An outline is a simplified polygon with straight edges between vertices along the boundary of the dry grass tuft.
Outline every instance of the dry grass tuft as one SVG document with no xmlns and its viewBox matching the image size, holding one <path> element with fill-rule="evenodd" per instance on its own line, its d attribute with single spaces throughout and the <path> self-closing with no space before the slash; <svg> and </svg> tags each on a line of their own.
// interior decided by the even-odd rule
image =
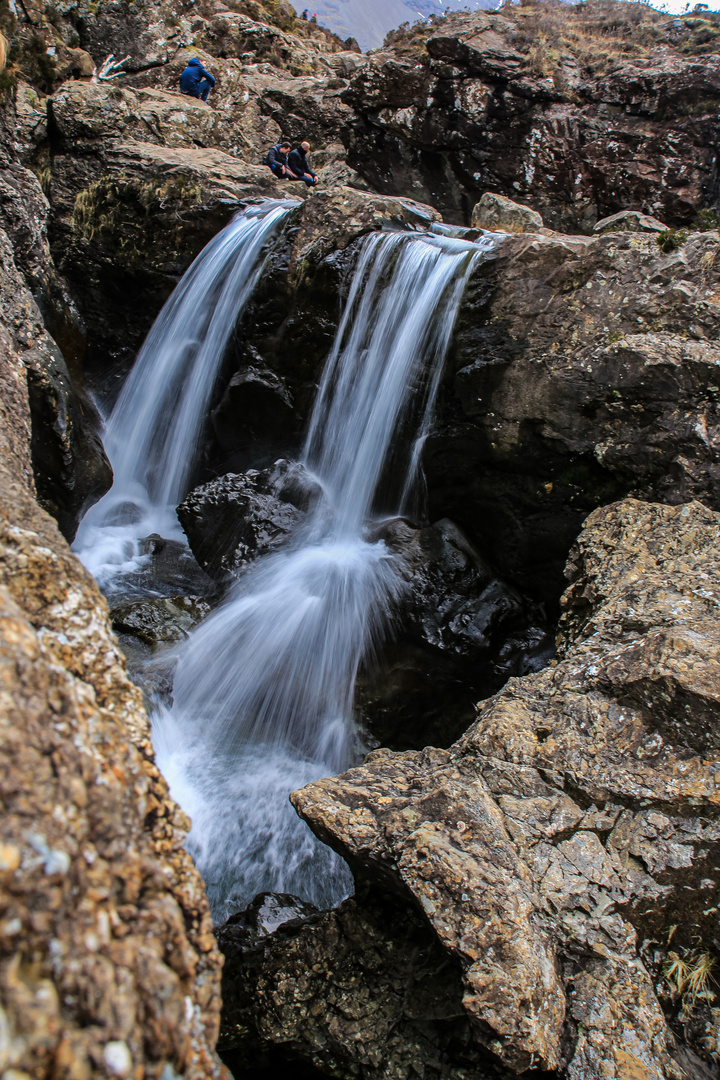
<svg viewBox="0 0 720 1080">
<path fill-rule="evenodd" d="M 674 951 L 669 952 L 667 960 L 663 968 L 663 975 L 674 993 L 683 1000 L 683 1008 L 691 1008 L 699 998 L 708 1001 L 714 1001 L 715 995 L 709 986 L 714 980 L 711 973 L 715 965 L 715 958 L 707 951 L 695 950 L 682 956 Z"/>
</svg>

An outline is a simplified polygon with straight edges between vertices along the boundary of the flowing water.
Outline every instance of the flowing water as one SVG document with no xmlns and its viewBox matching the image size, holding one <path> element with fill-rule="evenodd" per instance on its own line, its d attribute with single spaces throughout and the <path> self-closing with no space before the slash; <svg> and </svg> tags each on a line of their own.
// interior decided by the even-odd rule
<svg viewBox="0 0 720 1080">
<path fill-rule="evenodd" d="M 403 588 L 386 545 L 364 538 L 372 513 L 397 513 L 408 494 L 418 459 L 418 440 L 424 437 L 462 291 L 479 249 L 466 244 L 403 234 L 377 234 L 366 240 L 313 412 L 302 460 L 321 483 L 325 496 L 285 550 L 257 560 L 223 606 L 192 635 L 179 656 L 172 709 L 158 714 L 153 729 L 159 760 L 175 795 L 194 820 L 189 845 L 205 878 L 215 918 L 221 921 L 263 890 L 290 892 L 323 907 L 337 903 L 353 889 L 349 872 L 340 859 L 313 837 L 288 803 L 289 792 L 318 777 L 339 772 L 357 760 L 362 749 L 352 710 L 356 672 L 382 638 Z M 393 477 L 382 481 L 391 458 Z"/>
<path fill-rule="evenodd" d="M 185 494 L 206 422 L 211 396 L 230 336 L 261 275 L 271 245 L 296 201 L 269 201 L 246 209 L 211 241 L 193 263 L 155 321 L 106 424 L 104 443 L 115 476 L 111 490 L 84 516 L 73 548 L 106 592 L 128 591 L 128 581 L 143 558 L 138 541 L 152 533 L 184 539 L 174 509 Z"/>
<path fill-rule="evenodd" d="M 171 706 L 158 706 L 152 722 L 157 758 L 174 795 L 194 821 L 188 844 L 206 881 L 215 919 L 220 922 L 263 890 L 290 892 L 325 908 L 339 902 L 353 887 L 343 860 L 316 840 L 289 804 L 288 793 L 312 780 L 341 771 L 359 759 L 363 749 L 352 711 L 356 676 L 386 634 L 403 591 L 402 578 L 383 542 L 369 539 L 372 520 L 407 511 L 418 497 L 419 464 L 462 291 L 481 249 L 494 246 L 491 238 L 474 245 L 449 235 L 382 233 L 368 237 L 362 248 L 336 338 L 322 377 L 302 457 L 324 494 L 284 549 L 256 560 L 221 605 L 191 635 L 178 654 Z M 293 204 L 278 203 L 248 210 L 205 249 L 164 309 L 141 352 L 107 427 L 107 448 L 117 476 L 113 489 L 85 518 L 75 547 L 108 592 L 132 574 L 139 536 L 178 529 L 173 507 L 184 496 L 216 373 L 233 326 L 262 269 L 266 248 Z"/>
</svg>

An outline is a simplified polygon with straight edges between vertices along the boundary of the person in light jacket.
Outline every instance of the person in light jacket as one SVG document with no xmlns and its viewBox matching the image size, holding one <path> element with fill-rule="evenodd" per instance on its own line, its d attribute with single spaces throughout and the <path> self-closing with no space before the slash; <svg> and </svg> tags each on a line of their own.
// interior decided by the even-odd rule
<svg viewBox="0 0 720 1080">
<path fill-rule="evenodd" d="M 215 85 L 216 81 L 212 74 L 206 71 L 197 57 L 192 57 L 180 77 L 180 93 L 194 97 L 206 103 L 210 91 Z"/>
</svg>

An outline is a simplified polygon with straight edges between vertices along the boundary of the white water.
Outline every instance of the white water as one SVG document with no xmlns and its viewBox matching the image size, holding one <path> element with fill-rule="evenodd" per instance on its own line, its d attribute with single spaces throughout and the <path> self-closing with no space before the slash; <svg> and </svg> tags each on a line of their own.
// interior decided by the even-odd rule
<svg viewBox="0 0 720 1080">
<path fill-rule="evenodd" d="M 195 631 L 178 655 L 171 709 L 159 707 L 152 721 L 157 758 L 173 793 L 194 820 L 188 844 L 204 876 L 216 920 L 221 921 L 263 890 L 291 892 L 323 908 L 338 903 L 353 887 L 346 864 L 314 837 L 289 804 L 288 793 L 315 779 L 343 770 L 363 754 L 352 711 L 356 675 L 386 633 L 403 586 L 385 544 L 364 538 L 374 516 L 405 512 L 415 497 L 418 468 L 461 295 L 479 249 L 495 246 L 491 238 L 476 246 L 447 235 L 385 233 L 370 236 L 364 244 L 333 349 L 326 364 L 303 453 L 304 464 L 318 478 L 325 497 L 284 550 L 257 560 L 222 606 Z M 106 446 L 116 475 L 113 490 L 85 516 L 74 547 L 108 593 L 132 591 L 141 557 L 138 540 L 150 533 L 182 537 L 174 510 L 189 483 L 216 376 L 232 330 L 265 265 L 267 253 L 293 203 L 273 202 L 246 210 L 201 253 L 163 310 L 144 345 L 107 425 Z"/>
<path fill-rule="evenodd" d="M 113 469 L 114 482 L 110 491 L 84 516 L 73 548 L 106 592 L 123 583 L 142 561 L 137 540 L 152 533 L 184 539 L 174 509 L 185 494 L 206 421 L 211 396 L 230 336 L 262 273 L 270 247 L 295 202 L 268 201 L 243 211 L 207 245 L 191 266 L 157 318 L 141 350 L 106 425 L 104 444 Z"/>
<path fill-rule="evenodd" d="M 337 336 L 322 379 L 303 455 L 305 464 L 321 482 L 326 497 L 285 550 L 257 560 L 226 602 L 188 639 L 179 656 L 171 710 L 160 711 L 153 722 L 158 760 L 175 796 L 194 819 L 189 845 L 206 880 L 214 916 L 220 922 L 263 890 L 291 892 L 324 908 L 340 901 L 353 888 L 349 872 L 339 858 L 316 840 L 288 803 L 288 793 L 314 779 L 340 771 L 356 761 L 362 749 L 352 714 L 356 672 L 386 631 L 402 586 L 384 543 L 366 541 L 363 534 L 376 506 L 382 513 L 398 512 L 409 497 L 460 298 L 479 247 L 446 238 L 401 234 L 377 234 L 366 240 Z"/>
</svg>

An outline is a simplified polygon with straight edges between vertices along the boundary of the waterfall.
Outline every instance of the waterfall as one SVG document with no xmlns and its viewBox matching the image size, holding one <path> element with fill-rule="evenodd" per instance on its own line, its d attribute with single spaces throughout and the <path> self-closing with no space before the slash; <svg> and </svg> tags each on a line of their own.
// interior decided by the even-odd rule
<svg viewBox="0 0 720 1080">
<path fill-rule="evenodd" d="M 193 633 L 180 652 L 174 683 L 172 708 L 158 711 L 152 728 L 159 762 L 175 796 L 194 820 L 188 844 L 206 881 L 215 919 L 221 921 L 263 890 L 291 892 L 322 907 L 334 905 L 352 890 L 351 877 L 342 861 L 314 838 L 288 802 L 288 792 L 314 779 L 340 771 L 357 760 L 362 748 L 353 716 L 354 685 L 359 667 L 381 640 L 403 587 L 385 544 L 365 539 L 373 514 L 399 513 L 410 494 L 463 288 L 485 241 L 478 245 L 431 234 L 373 234 L 365 242 L 314 407 L 303 456 L 326 495 L 286 548 L 253 563 L 224 604 Z"/>
<path fill-rule="evenodd" d="M 212 392 L 231 334 L 262 273 L 270 245 L 296 201 L 268 201 L 244 210 L 204 248 L 182 279 L 158 317 L 144 343 L 106 425 L 104 440 L 115 478 L 111 490 L 84 516 L 73 548 L 102 586 L 112 590 L 113 580 L 127 572 L 139 555 L 137 540 L 151 533 L 182 537 L 174 509 L 186 492 L 205 424 Z"/>
</svg>

